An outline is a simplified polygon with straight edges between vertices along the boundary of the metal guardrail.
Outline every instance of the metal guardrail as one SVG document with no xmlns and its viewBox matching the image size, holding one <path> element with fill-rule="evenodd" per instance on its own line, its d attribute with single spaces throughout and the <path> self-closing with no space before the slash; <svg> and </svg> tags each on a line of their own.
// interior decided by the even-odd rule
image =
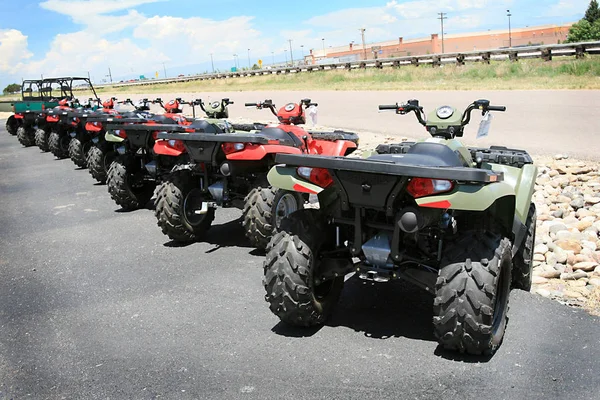
<svg viewBox="0 0 600 400">
<path fill-rule="evenodd" d="M 590 42 L 506 48 L 476 51 L 397 57 L 393 58 L 362 60 L 357 61 L 272 68 L 266 68 L 255 70 L 247 70 L 232 72 L 200 74 L 196 75 L 163 79 L 157 79 L 98 85 L 94 86 L 98 88 L 153 85 L 204 80 L 235 78 L 240 77 L 284 74 L 333 70 L 347 70 L 371 68 L 375 68 L 428 65 L 435 67 L 447 64 L 463 65 L 468 62 L 480 62 L 489 64 L 491 61 L 508 60 L 515 62 L 520 59 L 541 58 L 546 61 L 550 61 L 555 57 L 575 56 L 579 60 L 587 54 L 592 55 L 600 54 L 600 41 Z"/>
</svg>

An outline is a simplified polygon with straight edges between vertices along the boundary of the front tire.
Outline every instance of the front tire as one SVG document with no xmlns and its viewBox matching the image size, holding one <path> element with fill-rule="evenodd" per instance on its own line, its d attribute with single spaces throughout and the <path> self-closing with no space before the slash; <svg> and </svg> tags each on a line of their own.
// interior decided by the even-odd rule
<svg viewBox="0 0 600 400">
<path fill-rule="evenodd" d="M 267 246 L 272 235 L 279 227 L 283 218 L 302 208 L 304 200 L 301 194 L 295 192 L 267 187 L 258 187 L 251 190 L 245 199 L 245 203 L 242 216 L 243 220 L 243 226 L 247 236 L 253 246 L 259 249 L 264 250 Z"/>
<path fill-rule="evenodd" d="M 474 355 L 492 355 L 502 342 L 507 322 L 508 301 L 510 292 L 512 261 L 511 241 L 489 232 L 468 232 L 461 237 L 446 250 L 436 284 L 436 296 L 434 302 L 434 332 L 439 342 L 444 348 Z"/>
<path fill-rule="evenodd" d="M 69 137 L 65 135 L 61 136 L 58 132 L 52 131 L 48 138 L 49 150 L 55 157 L 59 159 L 63 159 L 68 157 L 68 141 Z"/>
<path fill-rule="evenodd" d="M 69 143 L 68 152 L 69 152 L 69 156 L 76 166 L 83 168 L 87 168 L 87 161 L 86 161 L 88 150 L 89 152 L 90 144 L 88 143 L 83 143 L 76 137 L 71 139 Z"/>
<path fill-rule="evenodd" d="M 535 204 L 531 202 L 526 223 L 527 232 L 525 237 L 517 252 L 513 261 L 512 282 L 512 288 L 519 289 L 530 292 L 532 284 L 532 275 L 534 248 L 535 244 L 536 226 L 537 217 Z"/>
<path fill-rule="evenodd" d="M 115 160 L 111 165 L 108 172 L 107 180 L 108 192 L 117 205 L 121 206 L 124 211 L 129 211 L 138 209 L 146 205 L 151 198 L 153 193 L 153 187 L 150 183 L 141 181 L 142 178 L 136 173 L 130 165 L 129 167 L 121 160 Z"/>
<path fill-rule="evenodd" d="M 41 151 L 46 152 L 50 151 L 48 140 L 49 136 L 47 132 L 43 129 L 38 128 L 35 133 L 35 143 Z"/>
<path fill-rule="evenodd" d="M 321 263 L 319 259 L 319 254 L 327 239 L 328 229 L 319 211 L 311 209 L 304 209 L 296 212 L 283 221 L 280 232 L 276 233 L 269 243 L 264 264 L 264 273 L 263 284 L 266 291 L 265 299 L 269 304 L 270 310 L 284 322 L 291 325 L 308 327 L 323 324 L 331 313 L 340 296 L 344 283 L 344 275 L 321 282 L 317 279 L 321 276 Z"/>
<path fill-rule="evenodd" d="M 172 240 L 179 242 L 188 242 L 195 241 L 209 229 L 215 217 L 215 209 L 210 206 L 205 214 L 196 214 L 195 211 L 202 202 L 204 196 L 199 190 L 194 182 L 192 174 L 188 171 L 176 171 L 168 176 L 158 189 L 155 201 L 155 215 L 157 219 L 157 223 L 161 230 L 166 235 Z"/>
<path fill-rule="evenodd" d="M 32 128 L 25 128 L 24 126 L 20 126 L 17 130 L 16 134 L 17 136 L 18 141 L 25 147 L 29 147 L 34 145 L 35 143 L 35 133 Z"/>
</svg>

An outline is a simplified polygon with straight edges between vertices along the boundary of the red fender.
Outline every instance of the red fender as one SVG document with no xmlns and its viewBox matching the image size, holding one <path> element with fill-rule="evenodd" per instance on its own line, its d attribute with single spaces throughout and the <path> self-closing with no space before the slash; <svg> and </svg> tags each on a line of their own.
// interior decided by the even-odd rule
<svg viewBox="0 0 600 400">
<path fill-rule="evenodd" d="M 331 156 L 345 156 L 348 152 L 349 149 L 356 149 L 357 145 L 353 142 L 346 140 L 326 141 L 328 140 L 312 140 L 308 145 L 308 150 L 309 154 L 315 154 Z"/>
<path fill-rule="evenodd" d="M 103 127 L 101 122 L 86 122 L 85 129 L 86 131 L 93 132 L 98 132 L 102 131 Z"/>
<path fill-rule="evenodd" d="M 178 156 L 186 152 L 186 150 L 182 142 L 180 146 L 173 147 L 169 144 L 169 140 L 160 139 L 155 141 L 153 148 L 154 152 L 158 155 L 174 156 Z"/>
<path fill-rule="evenodd" d="M 59 116 L 55 115 L 49 115 L 46 117 L 46 121 L 50 123 L 55 123 L 59 122 Z"/>
<path fill-rule="evenodd" d="M 291 154 L 301 154 L 301 150 L 298 148 L 290 146 L 278 145 L 266 145 L 246 144 L 244 150 L 226 155 L 227 160 L 243 160 L 254 161 L 261 160 L 268 154 L 276 153 Z"/>
<path fill-rule="evenodd" d="M 14 114 L 14 118 L 18 119 L 22 119 L 24 118 L 23 114 Z"/>
</svg>

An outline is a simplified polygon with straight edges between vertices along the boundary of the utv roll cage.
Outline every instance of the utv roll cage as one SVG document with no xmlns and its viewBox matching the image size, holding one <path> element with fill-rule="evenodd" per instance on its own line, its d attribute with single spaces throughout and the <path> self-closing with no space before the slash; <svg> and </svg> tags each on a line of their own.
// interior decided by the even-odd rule
<svg viewBox="0 0 600 400">
<path fill-rule="evenodd" d="M 24 101 L 50 101 L 53 99 L 61 99 L 63 98 L 74 99 L 73 88 L 84 86 L 90 89 L 93 93 L 94 101 L 100 102 L 100 101 L 89 78 L 81 77 L 60 77 L 58 78 L 48 78 L 40 80 L 24 80 L 22 84 L 22 97 Z"/>
</svg>

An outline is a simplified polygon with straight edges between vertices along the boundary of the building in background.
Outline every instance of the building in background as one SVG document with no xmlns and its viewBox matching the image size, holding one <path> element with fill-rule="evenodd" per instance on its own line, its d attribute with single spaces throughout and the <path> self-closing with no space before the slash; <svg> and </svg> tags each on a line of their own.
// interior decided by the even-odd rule
<svg viewBox="0 0 600 400">
<path fill-rule="evenodd" d="M 405 40 L 400 36 L 399 40 L 371 43 L 366 46 L 367 59 L 402 57 L 442 53 L 442 40 L 438 34 L 433 34 L 428 38 Z M 504 48 L 509 48 L 509 30 L 497 30 L 484 32 L 444 35 L 444 47 L 445 53 L 452 53 Z M 556 25 L 549 25 L 516 29 L 511 29 L 512 47 L 518 47 L 532 45 L 555 44 L 565 42 L 572 23 L 560 26 Z M 350 62 L 364 59 L 364 53 L 362 45 L 351 42 L 349 45 L 322 49 L 311 49 L 309 55 L 305 56 L 304 63 L 309 64 L 317 64 L 323 62 Z"/>
</svg>

